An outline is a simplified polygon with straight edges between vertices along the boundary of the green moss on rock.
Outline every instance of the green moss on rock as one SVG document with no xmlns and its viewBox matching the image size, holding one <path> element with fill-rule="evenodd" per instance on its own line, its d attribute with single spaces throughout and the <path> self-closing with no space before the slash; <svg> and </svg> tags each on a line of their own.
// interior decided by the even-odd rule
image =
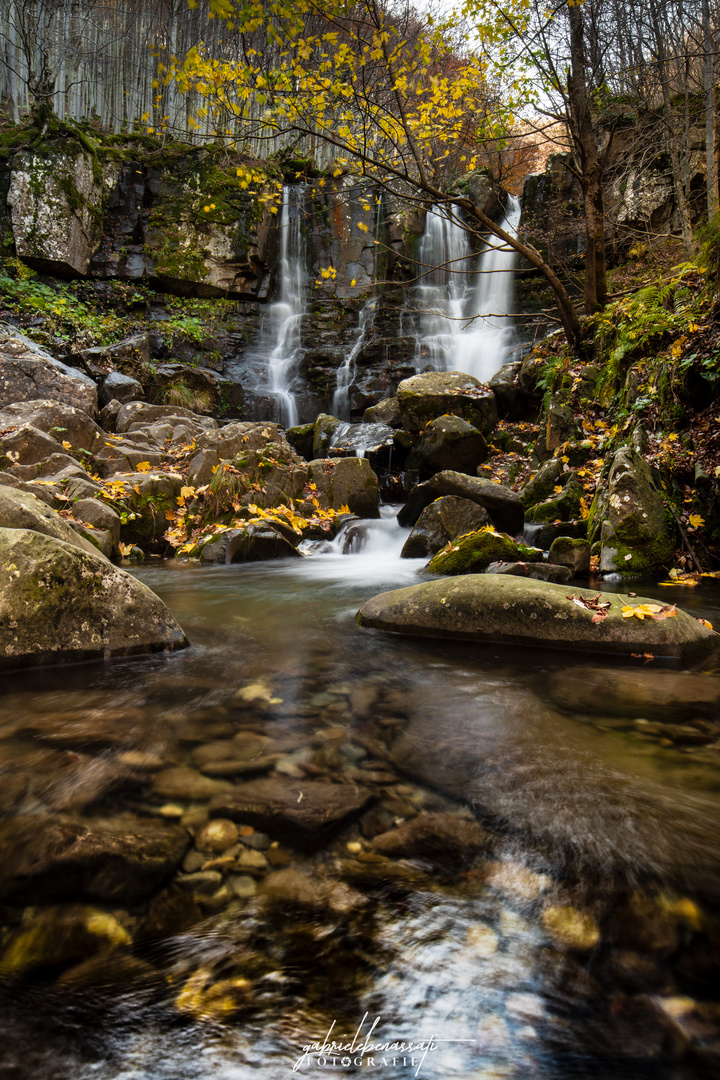
<svg viewBox="0 0 720 1080">
<path fill-rule="evenodd" d="M 517 561 L 520 556 L 518 546 L 510 536 L 487 529 L 482 529 L 459 537 L 450 543 L 430 561 L 427 568 L 430 573 L 453 575 L 478 573 L 494 562 L 508 562 Z"/>
</svg>

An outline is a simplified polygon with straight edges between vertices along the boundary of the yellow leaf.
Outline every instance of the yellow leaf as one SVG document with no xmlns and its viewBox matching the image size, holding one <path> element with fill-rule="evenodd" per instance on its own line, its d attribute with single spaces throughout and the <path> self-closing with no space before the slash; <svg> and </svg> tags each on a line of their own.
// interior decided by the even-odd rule
<svg viewBox="0 0 720 1080">
<path fill-rule="evenodd" d="M 68 450 L 72 449 L 72 445 L 69 441 L 65 440 L 62 443 L 63 449 Z"/>
<path fill-rule="evenodd" d="M 704 519 L 701 515 L 697 514 L 693 514 L 689 516 L 688 521 L 689 525 L 693 528 L 701 527 L 705 524 Z"/>
<path fill-rule="evenodd" d="M 139 462 L 136 466 L 136 471 L 141 473 L 145 473 L 150 471 L 152 467 L 150 462 L 145 461 Z"/>
</svg>

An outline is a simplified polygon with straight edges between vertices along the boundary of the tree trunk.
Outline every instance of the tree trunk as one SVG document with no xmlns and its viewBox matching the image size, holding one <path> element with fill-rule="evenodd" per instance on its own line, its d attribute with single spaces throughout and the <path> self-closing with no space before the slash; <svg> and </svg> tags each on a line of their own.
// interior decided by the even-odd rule
<svg viewBox="0 0 720 1080">
<path fill-rule="evenodd" d="M 571 132 L 580 167 L 579 175 L 583 196 L 587 238 L 586 242 L 584 296 L 586 314 L 590 315 L 607 304 L 607 279 L 602 181 L 602 166 L 598 155 L 593 124 L 588 100 L 586 74 L 583 21 L 579 5 L 568 6 L 571 68 L 567 81 Z"/>
<path fill-rule="evenodd" d="M 710 221 L 717 215 L 720 208 L 716 154 L 716 123 L 714 65 L 715 44 L 713 38 L 709 0 L 703 0 L 702 8 L 703 28 L 705 119 L 706 188 L 708 220 Z"/>
</svg>

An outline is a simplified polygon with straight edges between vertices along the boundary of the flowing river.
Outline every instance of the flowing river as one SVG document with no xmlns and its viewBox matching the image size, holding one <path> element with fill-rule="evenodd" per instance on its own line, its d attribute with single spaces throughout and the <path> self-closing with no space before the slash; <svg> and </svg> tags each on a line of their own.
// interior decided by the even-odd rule
<svg viewBox="0 0 720 1080">
<path fill-rule="evenodd" d="M 242 764 L 227 766 L 227 746 L 256 741 L 263 759 L 257 770 L 300 786 L 318 780 L 368 795 L 362 810 L 315 842 L 243 826 L 229 855 L 189 855 L 162 902 L 96 904 L 115 929 L 114 947 L 86 957 L 81 944 L 50 963 L 23 959 L 21 976 L 6 969 L 10 946 L 43 908 L 5 905 L 1 1080 L 187 1080 L 339 1076 L 554 1080 L 712 1077 L 720 1065 L 720 922 L 720 723 L 703 705 L 673 705 L 687 677 L 643 663 L 603 665 L 592 658 L 391 637 L 357 629 L 353 615 L 368 596 L 419 580 L 422 563 L 398 558 L 404 535 L 389 517 L 313 549 L 301 560 L 219 567 L 156 561 L 134 572 L 171 607 L 193 644 L 186 652 L 5 676 L 0 726 L 5 813 L 83 814 L 90 821 L 124 814 L 180 822 L 196 832 L 207 819 L 208 794 L 197 788 L 168 794 L 152 780 L 169 767 L 221 784 L 246 779 Z M 711 588 L 675 590 L 624 584 L 720 624 L 720 595 Z M 611 709 L 604 707 L 602 677 L 633 676 Z M 405 849 L 381 848 L 378 838 L 413 827 Z M 441 818 L 453 825 L 446 842 L 423 831 L 422 823 Z M 642 671 L 644 698 L 633 698 L 632 678 Z M 691 677 L 704 688 L 715 681 L 707 670 Z"/>
</svg>

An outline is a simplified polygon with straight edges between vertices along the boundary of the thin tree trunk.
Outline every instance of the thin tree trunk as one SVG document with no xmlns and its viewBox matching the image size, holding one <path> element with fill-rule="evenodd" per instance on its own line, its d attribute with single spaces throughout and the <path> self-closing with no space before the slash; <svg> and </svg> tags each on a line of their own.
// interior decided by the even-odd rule
<svg viewBox="0 0 720 1080">
<path fill-rule="evenodd" d="M 718 213 L 720 207 L 716 153 L 716 113 L 714 67 L 715 44 L 713 38 L 709 0 L 703 0 L 702 6 L 703 28 L 705 119 L 706 184 L 708 221 L 711 221 Z"/>
</svg>

